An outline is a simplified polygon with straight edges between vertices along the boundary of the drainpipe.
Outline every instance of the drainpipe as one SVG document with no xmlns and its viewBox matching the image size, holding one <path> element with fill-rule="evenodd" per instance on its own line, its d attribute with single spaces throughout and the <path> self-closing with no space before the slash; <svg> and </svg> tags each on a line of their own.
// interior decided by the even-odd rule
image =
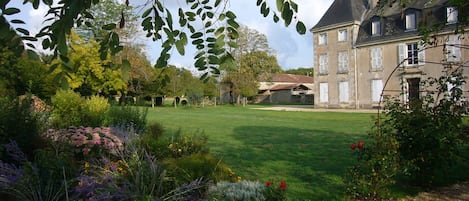
<svg viewBox="0 0 469 201">
<path fill-rule="evenodd" d="M 357 57 L 357 49 L 355 43 L 355 39 L 354 35 L 356 27 L 356 25 L 354 25 L 352 29 L 352 47 L 354 55 L 354 77 L 355 95 L 355 109 L 359 109 L 358 88 L 358 74 Z"/>
</svg>

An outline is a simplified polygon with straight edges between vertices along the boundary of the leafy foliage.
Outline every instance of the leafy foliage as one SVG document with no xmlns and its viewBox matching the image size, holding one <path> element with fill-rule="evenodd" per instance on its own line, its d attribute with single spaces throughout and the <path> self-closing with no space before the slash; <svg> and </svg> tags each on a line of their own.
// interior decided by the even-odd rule
<svg viewBox="0 0 469 201">
<path fill-rule="evenodd" d="M 51 100 L 52 105 L 54 108 L 52 112 L 52 124 L 57 128 L 67 128 L 71 126 L 80 126 L 82 123 L 81 119 L 82 114 L 83 104 L 84 101 L 79 94 L 74 92 L 70 90 L 59 90 L 56 94 Z"/>
<path fill-rule="evenodd" d="M 175 47 L 179 54 L 185 55 L 185 47 L 189 42 L 197 48 L 198 52 L 194 57 L 194 66 L 201 71 L 207 71 L 201 78 L 206 78 L 209 73 L 219 73 L 218 66 L 229 66 L 234 64 L 233 57 L 228 50 L 237 46 L 235 42 L 239 35 L 237 31 L 239 25 L 236 20 L 236 15 L 224 7 L 230 0 L 185 0 L 185 6 L 180 6 L 177 10 L 177 17 L 161 1 L 149 1 L 142 5 L 143 10 L 141 27 L 148 37 L 154 40 L 161 40 L 163 49 L 157 62 L 157 67 L 165 67 L 170 57 L 170 50 Z M 82 26 L 93 27 L 93 19 L 98 16 L 90 10 L 97 6 L 100 1 L 90 1 L 78 2 L 71 0 L 60 1 L 60 5 L 53 0 L 42 1 L 38 0 L 24 1 L 24 5 L 30 5 L 37 10 L 41 4 L 49 7 L 45 21 L 49 22 L 35 36 L 31 36 L 28 30 L 22 28 L 12 29 L 11 24 L 24 22 L 18 19 L 6 20 L 5 15 L 13 16 L 23 11 L 18 8 L 8 6 L 10 0 L 0 3 L 1 14 L 0 19 L 3 39 L 18 49 L 14 51 L 20 54 L 24 49 L 22 41 L 37 41 L 39 38 L 43 40 L 42 45 L 44 49 L 52 50 L 54 54 L 62 59 L 64 65 L 69 62 L 68 57 L 67 35 L 71 34 L 72 28 Z M 123 49 L 118 32 L 119 28 L 125 27 L 127 21 L 124 14 L 124 10 L 121 10 L 121 16 L 119 23 L 111 22 L 101 26 L 105 31 L 100 41 L 100 53 L 101 59 L 105 59 L 109 54 L 114 55 Z M 271 11 L 266 1 L 258 0 L 257 5 L 261 8 L 260 12 L 265 17 L 273 13 L 273 22 L 278 22 L 281 18 L 286 26 L 290 25 L 295 18 L 299 6 L 291 0 L 277 0 L 277 11 Z M 296 28 L 301 35 L 307 31 L 302 21 L 297 21 Z M 29 46 L 34 47 L 33 43 L 25 43 Z M 130 6 L 127 0 L 124 5 Z"/>
<path fill-rule="evenodd" d="M 136 107 L 128 106 L 114 106 L 110 108 L 107 117 L 106 124 L 110 126 L 125 129 L 129 129 L 129 132 L 133 132 L 139 134 L 143 134 L 145 130 L 146 126 L 146 119 L 148 108 L 140 109 Z"/>
</svg>

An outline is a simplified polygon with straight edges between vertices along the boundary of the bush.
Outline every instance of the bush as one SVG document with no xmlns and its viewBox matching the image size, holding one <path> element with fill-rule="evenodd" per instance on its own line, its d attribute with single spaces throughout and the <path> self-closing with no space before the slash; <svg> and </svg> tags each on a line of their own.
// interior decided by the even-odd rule
<svg viewBox="0 0 469 201">
<path fill-rule="evenodd" d="M 209 179 L 216 182 L 219 181 L 234 181 L 234 175 L 230 168 L 219 159 L 214 156 L 210 154 L 201 154 L 199 153 L 186 156 L 179 158 L 170 158 L 163 161 L 164 166 L 167 171 L 168 176 L 173 179 L 169 182 L 177 186 L 181 184 L 189 182 L 199 178 L 204 178 Z"/>
<path fill-rule="evenodd" d="M 227 182 L 225 181 L 219 182 L 215 185 L 209 188 L 209 192 L 210 200 L 214 200 L 231 201 L 260 201 L 267 200 L 264 194 L 267 188 L 265 185 L 257 181 L 246 181 L 244 180 L 239 182 Z"/>
<path fill-rule="evenodd" d="M 90 98 L 85 100 L 84 102 L 83 109 L 82 125 L 84 126 L 97 127 L 102 126 L 106 117 L 106 115 L 110 107 L 110 106 L 107 99 L 103 97 L 97 96 L 91 96 Z"/>
<path fill-rule="evenodd" d="M 162 125 L 160 123 L 156 122 L 152 122 L 151 124 L 146 127 L 145 134 L 146 136 L 150 136 L 151 138 L 158 139 L 163 135 L 164 129 Z"/>
<path fill-rule="evenodd" d="M 82 116 L 84 104 L 84 100 L 81 98 L 80 94 L 74 92 L 70 90 L 59 90 L 56 94 L 51 100 L 53 108 L 52 115 L 53 120 L 52 123 L 55 128 L 67 128 L 71 126 L 81 126 L 83 122 L 82 121 Z"/>
<path fill-rule="evenodd" d="M 139 108 L 130 106 L 114 106 L 110 108 L 110 109 L 107 115 L 107 120 L 106 124 L 112 127 L 116 127 L 124 129 L 130 129 L 129 132 L 140 134 L 144 133 L 146 126 L 146 119 L 148 108 L 140 110 Z"/>
<path fill-rule="evenodd" d="M 0 97 L 0 144 L 4 144 L 8 143 L 12 140 L 16 141 L 20 147 L 28 156 L 32 156 L 33 150 L 41 146 L 41 140 L 39 136 L 40 129 L 40 125 L 39 116 L 35 114 L 32 110 L 31 105 L 30 98 L 25 98 L 21 101 L 17 98 L 4 97 Z"/>
</svg>

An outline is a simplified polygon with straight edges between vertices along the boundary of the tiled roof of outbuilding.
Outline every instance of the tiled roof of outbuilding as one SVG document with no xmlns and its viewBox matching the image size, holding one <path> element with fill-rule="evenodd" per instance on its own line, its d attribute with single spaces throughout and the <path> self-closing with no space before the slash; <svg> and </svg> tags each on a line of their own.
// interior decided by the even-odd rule
<svg viewBox="0 0 469 201">
<path fill-rule="evenodd" d="M 279 82 L 298 83 L 314 83 L 314 81 L 313 77 L 306 76 L 302 75 L 286 74 L 271 74 L 271 76 L 267 78 L 261 78 L 260 81 L 263 82 Z"/>
</svg>

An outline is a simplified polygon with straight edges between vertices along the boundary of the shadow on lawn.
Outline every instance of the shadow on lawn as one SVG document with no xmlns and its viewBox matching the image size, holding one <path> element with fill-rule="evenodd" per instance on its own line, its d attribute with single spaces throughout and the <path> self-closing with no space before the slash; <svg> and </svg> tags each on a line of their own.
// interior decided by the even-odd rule
<svg viewBox="0 0 469 201">
<path fill-rule="evenodd" d="M 345 188 L 343 182 L 343 178 L 346 168 L 351 166 L 355 160 L 349 148 L 350 143 L 364 137 L 357 134 L 338 133 L 322 130 L 309 130 L 286 127 L 264 126 L 243 126 L 235 128 L 233 139 L 239 141 L 239 146 L 233 146 L 225 147 L 223 151 L 224 159 L 229 164 L 233 164 L 234 169 L 243 170 L 238 174 L 252 180 L 257 179 L 262 182 L 269 180 L 279 181 L 288 179 L 287 183 L 289 184 L 288 197 L 293 200 L 343 200 Z"/>
</svg>

